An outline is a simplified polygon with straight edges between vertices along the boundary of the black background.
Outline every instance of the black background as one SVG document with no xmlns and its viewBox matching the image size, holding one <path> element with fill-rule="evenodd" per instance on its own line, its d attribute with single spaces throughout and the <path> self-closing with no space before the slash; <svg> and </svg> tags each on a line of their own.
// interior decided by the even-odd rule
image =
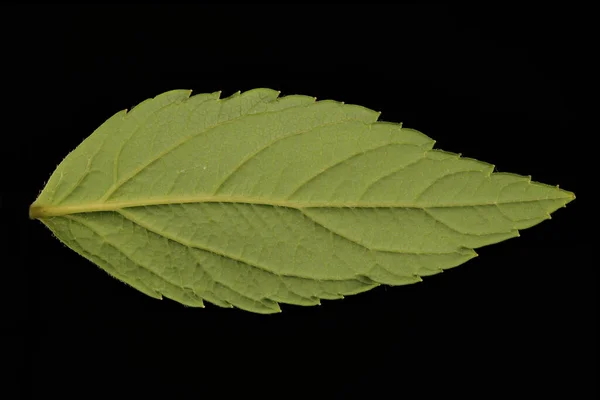
<svg viewBox="0 0 600 400">
<path fill-rule="evenodd" d="M 566 398 L 595 398 L 595 274 L 581 247 L 579 174 L 581 147 L 589 143 L 585 133 L 574 128 L 578 122 L 576 98 L 583 83 L 585 27 L 582 18 L 591 11 L 545 7 L 531 10 L 498 6 L 229 5 L 220 7 L 116 6 L 112 7 L 38 6 L 6 7 L 3 13 L 5 83 L 12 89 L 8 119 L 15 131 L 8 132 L 4 162 L 10 162 L 18 179 L 8 178 L 4 206 L 17 226 L 17 236 L 3 229 L 6 240 L 8 264 L 18 271 L 20 277 L 4 281 L 9 313 L 5 315 L 8 350 L 16 355 L 21 380 L 15 380 L 24 396 L 75 395 L 82 399 L 104 391 L 115 396 L 164 394 L 161 398 L 225 398 L 243 396 L 293 398 L 297 396 L 348 398 L 364 393 L 368 398 L 440 395 L 557 395 Z M 579 198 L 554 214 L 553 219 L 522 232 L 521 237 L 477 250 L 481 256 L 457 268 L 411 286 L 381 288 L 314 307 L 283 306 L 282 314 L 265 316 L 208 305 L 206 309 L 185 308 L 170 300 L 153 300 L 114 279 L 61 244 L 39 222 L 28 220 L 28 208 L 58 163 L 111 114 L 164 91 L 181 87 L 199 93 L 223 90 L 223 96 L 257 87 L 269 87 L 287 94 L 302 94 L 359 104 L 383 112 L 381 119 L 417 129 L 437 140 L 436 147 L 495 164 L 498 170 L 533 176 L 534 180 L 573 190 Z"/>
</svg>

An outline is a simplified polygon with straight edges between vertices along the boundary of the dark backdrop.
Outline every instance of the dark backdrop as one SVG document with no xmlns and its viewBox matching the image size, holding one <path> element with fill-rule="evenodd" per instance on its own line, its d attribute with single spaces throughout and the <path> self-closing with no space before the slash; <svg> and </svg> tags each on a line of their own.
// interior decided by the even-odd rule
<svg viewBox="0 0 600 400">
<path fill-rule="evenodd" d="M 551 394 L 573 399 L 592 398 L 595 385 L 595 280 L 591 261 L 582 258 L 578 220 L 580 152 L 589 140 L 578 130 L 575 98 L 580 87 L 582 31 L 580 17 L 591 11 L 542 7 L 529 10 L 499 6 L 256 6 L 230 5 L 219 7 L 116 6 L 112 7 L 38 6 L 5 7 L 3 32 L 5 81 L 13 90 L 7 116 L 13 127 L 5 155 L 17 177 L 5 197 L 20 244 L 7 250 L 18 254 L 2 267 L 15 266 L 21 278 L 5 282 L 7 302 L 17 319 L 10 326 L 18 342 L 7 342 L 18 357 L 22 392 L 40 398 L 50 394 L 87 396 L 105 391 L 117 396 L 166 393 L 164 398 L 235 398 L 238 392 L 251 398 L 276 393 L 290 399 L 306 391 L 311 398 L 349 398 L 364 392 L 371 398 L 475 394 L 485 399 L 494 394 L 542 397 Z M 437 140 L 436 147 L 495 164 L 498 170 L 532 176 L 535 181 L 559 185 L 578 194 L 578 199 L 554 214 L 553 219 L 523 232 L 521 237 L 478 250 L 480 256 L 457 268 L 408 287 L 385 287 L 310 308 L 283 306 L 282 314 L 266 316 L 209 306 L 205 309 L 185 308 L 170 300 L 153 300 L 114 279 L 59 243 L 41 223 L 27 219 L 27 210 L 58 163 L 111 114 L 167 90 L 186 87 L 198 93 L 223 90 L 223 96 L 257 87 L 277 88 L 284 94 L 302 94 L 359 104 L 383 112 L 381 119 L 418 129 Z"/>
</svg>

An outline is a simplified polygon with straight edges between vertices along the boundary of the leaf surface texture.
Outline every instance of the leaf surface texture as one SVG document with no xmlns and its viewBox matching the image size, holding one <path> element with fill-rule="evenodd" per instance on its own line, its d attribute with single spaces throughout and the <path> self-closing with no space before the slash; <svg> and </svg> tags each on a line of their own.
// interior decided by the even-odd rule
<svg viewBox="0 0 600 400">
<path fill-rule="evenodd" d="M 65 244 L 118 279 L 155 298 L 167 297 L 186 305 L 202 307 L 205 300 L 221 307 L 236 307 L 258 313 L 280 312 L 279 304 L 316 305 L 323 299 L 337 299 L 382 285 L 405 285 L 461 264 L 476 256 L 474 249 L 518 236 L 518 231 L 536 225 L 575 198 L 572 192 L 532 181 L 529 177 L 495 172 L 492 165 L 433 148 L 434 141 L 422 133 L 397 124 L 377 121 L 380 114 L 364 107 L 299 95 L 283 96 L 271 89 L 255 89 L 220 100 L 219 93 L 190 95 L 190 91 L 174 90 L 142 102 L 130 111 L 117 112 L 62 161 L 29 211 L 32 218 L 39 218 Z"/>
</svg>

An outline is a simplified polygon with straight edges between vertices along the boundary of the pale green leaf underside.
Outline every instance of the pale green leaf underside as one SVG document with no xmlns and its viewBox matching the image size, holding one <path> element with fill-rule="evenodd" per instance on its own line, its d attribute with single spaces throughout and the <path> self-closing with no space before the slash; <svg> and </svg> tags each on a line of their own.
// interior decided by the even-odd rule
<svg viewBox="0 0 600 400">
<path fill-rule="evenodd" d="M 280 311 L 278 303 L 316 305 L 322 299 L 337 299 L 382 285 L 404 285 L 463 263 L 477 255 L 473 249 L 518 236 L 518 232 L 549 218 L 552 212 L 574 199 L 574 195 L 557 187 L 532 182 L 529 177 L 493 172 L 493 165 L 432 149 L 434 141 L 421 133 L 393 123 L 377 122 L 380 113 L 358 106 L 300 96 L 279 97 L 278 91 L 257 89 L 219 100 L 219 93 L 190 95 L 190 91 L 170 91 L 113 116 L 62 161 L 31 209 L 31 216 L 42 220 L 62 242 L 115 277 L 156 299 L 165 296 L 189 306 L 203 306 L 203 300 L 225 307 L 235 307 L 264 314 Z"/>
</svg>

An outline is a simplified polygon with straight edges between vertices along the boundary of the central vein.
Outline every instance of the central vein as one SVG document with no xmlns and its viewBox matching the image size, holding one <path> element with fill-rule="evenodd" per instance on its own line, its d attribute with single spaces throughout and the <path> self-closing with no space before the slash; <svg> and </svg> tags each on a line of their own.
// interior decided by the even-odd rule
<svg viewBox="0 0 600 400">
<path fill-rule="evenodd" d="M 219 195 L 215 196 L 200 196 L 141 199 L 126 201 L 101 202 L 82 204 L 56 205 L 44 205 L 32 204 L 29 213 L 30 219 L 53 217 L 74 214 L 109 211 L 116 211 L 128 208 L 164 205 L 203 203 L 230 203 L 279 207 L 298 209 L 313 208 L 417 208 L 421 209 L 434 208 L 493 206 L 509 203 L 528 203 L 546 200 L 553 200 L 548 198 L 542 199 L 522 200 L 495 202 L 463 203 L 446 203 L 400 202 L 336 201 L 319 201 L 307 200 L 301 201 L 284 199 L 278 200 L 236 196 Z"/>
</svg>

